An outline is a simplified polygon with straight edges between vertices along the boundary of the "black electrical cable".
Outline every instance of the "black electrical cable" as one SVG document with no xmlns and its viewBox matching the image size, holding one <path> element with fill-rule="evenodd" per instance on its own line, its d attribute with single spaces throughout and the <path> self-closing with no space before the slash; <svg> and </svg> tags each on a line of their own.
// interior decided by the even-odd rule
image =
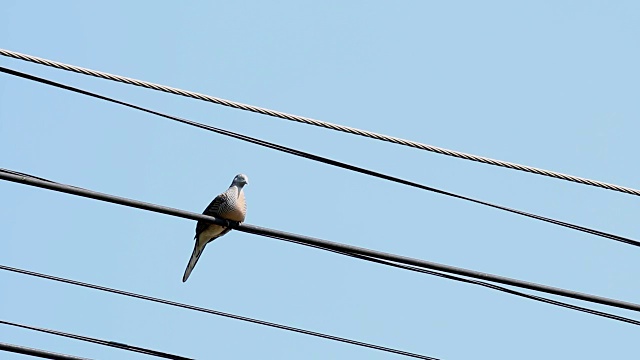
<svg viewBox="0 0 640 360">
<path fill-rule="evenodd" d="M 91 359 L 79 357 L 58 353 L 51 352 L 43 350 L 32 348 L 0 342 L 0 351 L 6 351 L 25 355 L 32 356 L 49 359 L 58 360 L 89 360 Z"/>
<path fill-rule="evenodd" d="M 111 293 L 172 306 L 196 311 L 243 321 L 266 326 L 299 333 L 368 348 L 410 357 L 428 360 L 440 360 L 433 357 L 404 351 L 396 349 L 363 342 L 317 332 L 307 330 L 242 316 L 187 304 L 177 302 L 107 287 L 54 276 L 8 266 L 0 264 L 0 270 L 4 270 L 12 272 L 54 281 Z"/>
<path fill-rule="evenodd" d="M 17 323 L 4 320 L 0 320 L 0 324 L 2 324 L 31 330 L 69 338 L 101 345 L 144 354 L 157 357 L 176 360 L 194 360 L 191 358 L 185 357 L 155 350 L 136 346 L 129 345 L 124 343 L 104 340 L 81 335 L 73 334 L 55 330 L 43 328 Z"/>
<path fill-rule="evenodd" d="M 0 72 L 45 84 L 121 105 L 166 118 L 200 128 L 276 150 L 345 169 L 394 182 L 475 203 L 557 225 L 598 236 L 640 247 L 640 241 L 610 233 L 605 232 L 522 211 L 457 194 L 370 170 L 334 160 L 298 150 L 262 140 L 233 132 L 155 111 L 74 87 L 6 68 L 0 66 Z"/>
<path fill-rule="evenodd" d="M 465 283 L 473 284 L 484 287 L 537 301 L 571 309 L 635 325 L 640 325 L 640 321 L 633 319 L 617 315 L 591 309 L 559 301 L 518 291 L 486 282 L 464 278 L 439 272 L 401 264 L 372 257 L 326 248 L 316 245 L 306 244 L 284 238 L 280 238 L 267 236 L 275 239 L 287 241 L 301 245 L 308 246 L 359 259 L 408 270 L 427 274 Z M 0 168 L 0 171 L 4 171 L 23 176 L 30 176 L 30 175 L 10 170 Z M 52 182 L 46 179 L 34 176 L 35 179 Z"/>
<path fill-rule="evenodd" d="M 437 263 L 363 248 L 296 234 L 261 227 L 242 223 L 238 223 L 205 215 L 139 201 L 97 192 L 81 188 L 32 177 L 26 174 L 0 169 L 0 179 L 24 184 L 80 196 L 136 208 L 199 221 L 203 221 L 228 227 L 240 231 L 273 238 L 293 241 L 305 245 L 313 246 L 329 250 L 335 250 L 379 259 L 416 267 L 440 271 L 503 284 L 601 304 L 640 312 L 640 304 L 633 303 L 544 285 L 506 277 Z"/>
<path fill-rule="evenodd" d="M 480 286 L 521 297 L 570 309 L 586 313 L 636 325 L 640 325 L 640 321 L 633 319 L 613 314 L 587 308 L 543 297 L 525 293 L 486 282 L 474 280 L 452 275 L 411 266 L 404 265 L 385 260 L 367 256 L 325 248 L 320 246 L 301 243 L 292 240 L 275 238 L 276 239 L 283 240 L 301 245 L 312 247 L 363 260 L 403 269 L 427 274 L 452 280 Z"/>
</svg>

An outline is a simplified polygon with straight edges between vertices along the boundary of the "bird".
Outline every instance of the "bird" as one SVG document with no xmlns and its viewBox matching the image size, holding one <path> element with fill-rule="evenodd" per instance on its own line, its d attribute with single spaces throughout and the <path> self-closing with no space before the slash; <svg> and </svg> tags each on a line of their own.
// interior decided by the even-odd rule
<svg viewBox="0 0 640 360">
<path fill-rule="evenodd" d="M 203 215 L 207 215 L 238 222 L 244 222 L 246 214 L 246 204 L 243 187 L 248 184 L 248 177 L 243 174 L 238 174 L 234 178 L 229 188 L 224 192 L 215 197 L 203 212 Z M 186 282 L 199 259 L 206 245 L 210 242 L 228 233 L 231 229 L 227 227 L 199 220 L 197 223 L 195 231 L 195 245 L 183 277 L 182 281 Z"/>
</svg>

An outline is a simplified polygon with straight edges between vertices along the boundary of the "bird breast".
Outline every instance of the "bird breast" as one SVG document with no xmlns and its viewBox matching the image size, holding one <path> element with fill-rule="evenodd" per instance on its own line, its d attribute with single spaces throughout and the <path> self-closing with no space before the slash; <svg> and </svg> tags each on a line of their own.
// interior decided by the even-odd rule
<svg viewBox="0 0 640 360">
<path fill-rule="evenodd" d="M 246 203 L 244 193 L 243 191 L 240 191 L 234 205 L 229 209 L 220 214 L 223 218 L 234 221 L 241 222 L 245 221 L 246 211 Z"/>
</svg>

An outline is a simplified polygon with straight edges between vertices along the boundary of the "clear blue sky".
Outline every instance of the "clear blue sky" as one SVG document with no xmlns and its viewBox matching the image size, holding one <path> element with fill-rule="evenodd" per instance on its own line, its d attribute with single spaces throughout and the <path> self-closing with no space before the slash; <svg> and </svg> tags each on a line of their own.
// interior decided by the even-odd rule
<svg viewBox="0 0 640 360">
<path fill-rule="evenodd" d="M 108 3 L 4 1 L 0 29 L 0 47 L 37 56 L 392 135 L 452 149 L 639 188 L 637 163 L 640 99 L 640 2 L 628 1 L 341 2 L 203 2 L 176 3 L 113 1 Z M 640 251 L 630 246 L 304 160 L 46 86 L 0 74 L 0 166 L 99 191 L 198 212 L 240 172 L 247 173 L 248 223 L 639 303 Z M 393 347 L 446 359 L 636 358 L 640 328 L 468 285 L 368 263 L 235 231 L 209 245 L 187 284 L 180 281 L 193 245 L 194 222 L 1 181 L 0 190 L 0 263 Z M 342 160 L 450 191 L 639 239 L 637 212 L 640 198 L 434 154 L 52 69 L 1 57 L 0 65 L 61 81 L 162 111 Z M 0 271 L 0 318 L 7 320 L 108 339 L 199 358 L 276 359 L 397 359 L 401 357 L 302 335 Z M 123 351 L 1 326 L 0 341 L 101 359 L 144 358 Z M 640 318 L 636 313 L 610 310 L 618 314 Z M 23 358 L 2 353 L 3 360 Z"/>
</svg>

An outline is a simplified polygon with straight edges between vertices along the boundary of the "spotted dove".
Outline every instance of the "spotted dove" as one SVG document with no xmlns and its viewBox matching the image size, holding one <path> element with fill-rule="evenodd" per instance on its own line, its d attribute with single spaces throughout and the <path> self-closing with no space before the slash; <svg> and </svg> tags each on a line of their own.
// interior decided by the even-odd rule
<svg viewBox="0 0 640 360">
<path fill-rule="evenodd" d="M 246 205 L 244 193 L 242 189 L 244 185 L 248 184 L 248 177 L 242 173 L 235 176 L 229 188 L 224 192 L 219 195 L 208 205 L 203 214 L 238 222 L 244 221 L 246 214 Z M 229 232 L 232 229 L 219 225 L 213 224 L 203 221 L 198 221 L 195 234 L 195 246 L 182 280 L 184 282 L 188 279 L 190 275 L 205 247 L 208 243 Z"/>
</svg>

